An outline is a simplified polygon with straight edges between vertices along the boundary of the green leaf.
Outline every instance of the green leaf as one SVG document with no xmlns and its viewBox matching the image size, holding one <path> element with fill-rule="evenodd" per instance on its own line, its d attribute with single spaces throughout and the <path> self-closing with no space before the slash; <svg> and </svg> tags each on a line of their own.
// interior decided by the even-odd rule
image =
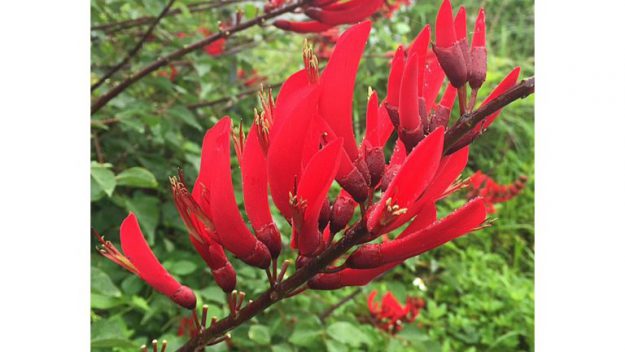
<svg viewBox="0 0 625 352">
<path fill-rule="evenodd" d="M 167 261 L 162 264 L 167 270 L 176 275 L 187 275 L 193 273 L 197 269 L 197 265 L 193 262 L 185 260 L 178 261 Z"/>
<path fill-rule="evenodd" d="M 266 326 L 260 325 L 252 325 L 248 331 L 248 335 L 251 340 L 261 345 L 269 345 L 271 341 L 271 338 L 269 330 Z"/>
<path fill-rule="evenodd" d="M 328 352 L 348 352 L 348 347 L 343 344 L 342 343 L 335 340 L 330 339 L 326 339 L 328 340 L 325 340 L 326 347 Z"/>
<path fill-rule="evenodd" d="M 334 339 L 338 341 L 349 345 L 353 347 L 357 347 L 362 344 L 371 345 L 372 343 L 370 337 L 360 331 L 357 327 L 350 323 L 346 322 L 337 322 L 330 325 L 327 329 L 328 334 Z"/>
<path fill-rule="evenodd" d="M 115 177 L 117 185 L 121 186 L 125 186 L 145 188 L 155 188 L 159 185 L 154 175 L 148 170 L 144 168 L 140 167 L 132 167 L 125 170 L 116 176 Z"/>
<path fill-rule="evenodd" d="M 178 105 L 179 106 L 174 106 L 168 110 L 168 114 L 173 117 L 179 119 L 189 125 L 200 131 L 204 130 L 203 129 L 191 111 L 184 106 Z"/>
<path fill-rule="evenodd" d="M 302 328 L 301 329 L 299 325 L 291 336 L 288 341 L 297 346 L 306 347 L 304 346 L 309 346 L 315 342 L 323 332 L 319 330 L 313 330 L 306 328 Z"/>
<path fill-rule="evenodd" d="M 112 297 L 121 297 L 121 291 L 115 285 L 107 274 L 101 270 L 95 267 L 91 267 L 91 288 L 93 292 L 103 294 L 101 295 Z"/>
<path fill-rule="evenodd" d="M 131 199 L 126 199 L 125 203 L 127 210 L 135 213 L 139 223 L 144 231 L 147 238 L 148 243 L 154 244 L 155 231 L 159 221 L 159 214 L 160 216 L 159 205 L 160 202 L 158 198 L 151 196 L 147 196 L 140 193 L 135 193 Z"/>
<path fill-rule="evenodd" d="M 116 186 L 116 182 L 115 175 L 109 168 L 109 164 L 103 164 L 92 162 L 91 167 L 91 177 L 94 182 L 100 187 L 100 189 L 110 197 L 113 193 Z M 92 199 L 93 197 L 93 190 L 92 192 Z"/>
<path fill-rule="evenodd" d="M 91 325 L 91 348 L 111 348 L 115 347 L 128 348 L 136 348 L 136 346 L 133 342 L 128 340 L 125 336 L 128 336 L 128 331 L 122 319 L 116 318 L 98 320 Z"/>
</svg>

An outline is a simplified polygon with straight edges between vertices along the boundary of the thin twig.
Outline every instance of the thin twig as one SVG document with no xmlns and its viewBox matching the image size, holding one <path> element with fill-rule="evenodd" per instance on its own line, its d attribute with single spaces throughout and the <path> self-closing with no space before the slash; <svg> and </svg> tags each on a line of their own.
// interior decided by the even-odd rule
<svg viewBox="0 0 625 352">
<path fill-rule="evenodd" d="M 258 88 L 253 88 L 244 91 L 234 96 L 228 96 L 212 100 L 200 102 L 192 104 L 187 105 L 187 108 L 193 110 L 201 108 L 209 107 L 223 103 L 231 102 L 244 97 L 258 93 Z M 275 83 L 277 84 L 262 85 L 267 88 L 272 89 L 279 87 L 283 83 Z"/>
<path fill-rule="evenodd" d="M 94 84 L 91 87 L 91 93 L 95 90 L 124 66 L 139 52 L 145 42 L 150 36 L 156 26 L 169 10 L 175 1 L 176 0 L 170 0 L 163 9 L 158 16 L 152 23 L 148 29 L 137 43 L 131 50 L 124 59 L 115 66 L 103 76 Z"/>
<path fill-rule="evenodd" d="M 139 18 L 97 25 L 91 27 L 91 31 L 103 31 L 108 34 L 112 34 L 124 30 L 145 25 L 156 19 L 152 15 Z M 190 13 L 205 11 L 226 6 L 227 5 L 244 2 L 247 0 L 218 0 L 216 1 L 202 2 L 190 4 L 187 7 Z M 175 9 L 166 13 L 165 17 L 175 16 L 183 13 L 181 9 Z"/>
<path fill-rule="evenodd" d="M 99 139 L 98 135 L 95 131 L 92 135 L 93 140 L 97 159 L 99 163 L 104 163 L 105 161 L 104 153 L 103 153 Z"/>
<path fill-rule="evenodd" d="M 262 25 L 268 20 L 288 12 L 291 12 L 313 0 L 298 0 L 290 4 L 282 7 L 255 18 L 209 36 L 190 45 L 184 47 L 158 59 L 132 75 L 101 96 L 91 105 L 91 113 L 92 115 L 98 111 L 110 101 L 130 86 L 157 69 L 166 65 L 171 61 L 179 58 L 187 54 L 203 47 L 219 39 L 226 38 L 234 34 L 257 25 Z"/>
<path fill-rule="evenodd" d="M 467 140 L 464 140 L 465 135 L 481 122 L 485 120 L 488 116 L 517 100 L 524 98 L 534 93 L 535 86 L 534 77 L 530 77 L 518 83 L 496 98 L 481 106 L 476 110 L 470 113 L 465 114 L 446 132 L 445 136 L 444 153 L 448 155 L 462 148 L 479 136 L 478 134 Z"/>
<path fill-rule="evenodd" d="M 331 306 L 319 315 L 321 322 L 323 322 L 335 311 L 339 308 L 353 299 L 357 296 L 363 291 L 363 287 L 358 287 L 358 288 L 348 295 L 344 297 L 338 302 Z"/>
</svg>

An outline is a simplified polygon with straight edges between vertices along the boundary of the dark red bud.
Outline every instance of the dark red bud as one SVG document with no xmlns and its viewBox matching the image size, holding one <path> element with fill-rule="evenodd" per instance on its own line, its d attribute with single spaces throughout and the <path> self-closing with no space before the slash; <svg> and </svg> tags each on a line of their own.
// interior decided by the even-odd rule
<svg viewBox="0 0 625 352">
<path fill-rule="evenodd" d="M 469 83 L 472 89 L 477 89 L 481 87 L 486 78 L 487 64 L 487 52 L 485 47 L 473 47 L 470 52 L 471 56 L 470 66 L 469 73 Z"/>
<path fill-rule="evenodd" d="M 236 273 L 229 261 L 226 265 L 216 270 L 212 270 L 213 276 L 217 284 L 221 287 L 223 291 L 227 293 L 231 292 L 235 289 L 236 285 Z"/>
<path fill-rule="evenodd" d="M 337 181 L 346 192 L 348 192 L 359 204 L 367 200 L 369 187 L 365 179 L 358 169 L 354 167 L 354 169 L 341 179 L 337 178 Z"/>
<path fill-rule="evenodd" d="M 298 269 L 304 266 L 312 260 L 312 258 L 299 255 L 296 260 L 296 268 Z"/>
<path fill-rule="evenodd" d="M 368 169 L 368 166 L 364 157 L 364 156 L 360 155 L 354 162 L 354 166 L 356 167 L 363 177 L 368 186 L 372 185 L 371 184 L 371 180 L 370 173 Z"/>
<path fill-rule="evenodd" d="M 421 127 L 411 131 L 406 130 L 401 127 L 399 128 L 398 133 L 399 137 L 404 144 L 406 148 L 407 153 L 411 153 L 409 152 L 424 138 L 424 134 L 423 130 L 421 125 Z"/>
<path fill-rule="evenodd" d="M 343 287 L 342 281 L 340 275 L 328 274 L 318 274 L 308 281 L 309 288 L 316 290 L 332 290 Z"/>
<path fill-rule="evenodd" d="M 319 217 L 319 222 L 318 220 L 319 227 L 318 227 L 320 231 L 323 231 L 327 225 L 330 219 L 331 213 L 331 207 L 330 202 L 328 198 L 326 198 L 322 207 Z"/>
<path fill-rule="evenodd" d="M 429 127 L 429 130 L 432 131 L 438 127 L 441 126 L 447 127 L 449 120 L 451 112 L 447 107 L 441 105 L 437 105 L 434 110 L 432 116 Z"/>
<path fill-rule="evenodd" d="M 381 191 L 384 192 L 395 177 L 399 171 L 401 167 L 401 165 L 394 165 L 388 168 L 387 168 L 381 181 Z"/>
<path fill-rule="evenodd" d="M 469 74 L 471 65 L 471 51 L 467 40 L 466 37 L 458 41 L 458 44 L 460 48 L 466 68 L 467 72 L 467 76 Z"/>
<path fill-rule="evenodd" d="M 395 129 L 397 129 L 399 125 L 399 116 L 398 107 L 388 104 L 390 103 L 385 103 L 385 106 L 389 115 L 389 117 Z"/>
<path fill-rule="evenodd" d="M 450 47 L 444 48 L 433 45 L 433 50 L 441 66 L 453 87 L 460 88 L 467 82 L 467 67 L 465 63 L 460 44 L 457 42 Z"/>
<path fill-rule="evenodd" d="M 266 245 L 271 255 L 274 259 L 278 257 L 282 249 L 281 236 L 275 224 L 273 222 L 265 225 L 260 230 L 255 233 L 259 241 Z"/>
<path fill-rule="evenodd" d="M 371 188 L 375 188 L 379 183 L 384 173 L 385 165 L 385 157 L 383 147 L 376 147 L 369 149 L 367 147 L 365 154 L 365 159 L 369 172 L 371 180 Z"/>
<path fill-rule="evenodd" d="M 256 241 L 254 250 L 250 254 L 243 258 L 240 259 L 250 265 L 265 269 L 269 267 L 271 260 L 271 255 L 267 247 L 260 241 Z"/>
<path fill-rule="evenodd" d="M 339 196 L 336 200 L 332 208 L 330 219 L 330 230 L 332 234 L 337 233 L 345 228 L 352 218 L 354 213 L 354 203 L 350 199 L 343 197 Z"/>
</svg>

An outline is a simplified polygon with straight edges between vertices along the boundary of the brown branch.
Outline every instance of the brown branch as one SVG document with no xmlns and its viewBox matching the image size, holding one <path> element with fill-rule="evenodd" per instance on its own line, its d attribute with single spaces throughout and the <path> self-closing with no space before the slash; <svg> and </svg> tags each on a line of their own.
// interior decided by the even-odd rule
<svg viewBox="0 0 625 352">
<path fill-rule="evenodd" d="M 97 132 L 92 134 L 92 138 L 93 138 L 96 155 L 96 157 L 99 163 L 104 163 L 105 161 L 104 153 L 103 153 L 99 138 Z"/>
<path fill-rule="evenodd" d="M 472 138 L 466 139 L 467 134 L 475 128 L 479 123 L 492 114 L 515 101 L 526 97 L 534 93 L 535 84 L 533 76 L 518 83 L 496 98 L 481 106 L 477 110 L 463 115 L 458 120 L 451 128 L 446 131 L 444 153 L 447 155 L 456 151 L 467 145 L 477 138 L 480 134 L 475 135 Z"/>
<path fill-rule="evenodd" d="M 220 320 L 190 340 L 183 346 L 176 351 L 180 352 L 193 352 L 200 351 L 209 343 L 213 340 L 222 336 L 229 331 L 254 317 L 268 307 L 285 298 L 299 288 L 318 273 L 337 259 L 355 245 L 363 238 L 369 235 L 365 225 L 361 221 L 358 224 L 346 232 L 343 238 L 329 247 L 317 257 L 312 259 L 309 263 L 297 270 L 291 277 L 272 288 L 270 288 L 257 299 L 248 304 L 237 313 Z"/>
<path fill-rule="evenodd" d="M 358 288 L 348 295 L 344 297 L 338 302 L 327 309 L 319 315 L 320 320 L 323 322 L 332 314 L 339 308 L 353 299 L 357 296 L 363 291 L 363 287 L 358 287 Z"/>
<path fill-rule="evenodd" d="M 139 18 L 116 22 L 97 25 L 91 27 L 91 31 L 103 31 L 108 34 L 112 34 L 116 32 L 140 26 L 146 25 L 153 21 L 156 18 L 152 16 L 147 16 Z M 202 2 L 190 4 L 188 6 L 188 11 L 192 13 L 205 11 L 226 6 L 226 5 L 244 2 L 247 0 L 216 0 L 218 1 Z M 175 16 L 183 13 L 181 9 L 175 9 L 166 13 L 165 17 Z"/>
<path fill-rule="evenodd" d="M 92 115 L 98 111 L 111 100 L 133 84 L 157 69 L 166 65 L 172 60 L 177 59 L 191 52 L 201 48 L 221 38 L 226 38 L 235 33 L 237 33 L 254 26 L 263 24 L 268 20 L 283 14 L 294 10 L 313 0 L 298 0 L 293 3 L 262 15 L 255 18 L 209 36 L 203 39 L 158 59 L 132 75 L 122 82 L 98 98 L 91 106 L 91 113 Z"/>
<path fill-rule="evenodd" d="M 91 87 L 91 93 L 95 90 L 124 66 L 139 52 L 145 42 L 150 36 L 156 26 L 160 21 L 167 13 L 175 1 L 176 0 L 169 0 L 169 1 L 160 13 L 152 23 L 148 29 L 137 43 L 131 50 L 124 59 L 115 66 L 102 77 L 94 84 Z"/>
</svg>

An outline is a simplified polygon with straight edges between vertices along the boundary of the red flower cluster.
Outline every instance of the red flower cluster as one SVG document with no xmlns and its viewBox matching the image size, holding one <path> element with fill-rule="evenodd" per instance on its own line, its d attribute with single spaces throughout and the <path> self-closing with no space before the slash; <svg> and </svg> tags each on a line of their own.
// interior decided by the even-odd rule
<svg viewBox="0 0 625 352">
<path fill-rule="evenodd" d="M 385 5 L 382 9 L 381 13 L 384 17 L 389 18 L 391 18 L 394 14 L 397 11 L 403 6 L 407 6 L 411 4 L 411 0 L 388 0 L 390 1 L 385 1 Z"/>
<path fill-rule="evenodd" d="M 311 4 L 305 9 L 305 13 L 311 20 L 302 22 L 283 20 L 278 20 L 274 22 L 275 26 L 281 29 L 301 33 L 317 33 L 325 31 L 337 25 L 357 23 L 369 17 L 378 11 L 384 4 L 385 0 L 350 0 L 342 2 L 338 0 L 313 0 Z M 272 9 L 283 4 L 285 0 L 273 0 L 269 3 L 275 3 L 275 6 L 270 6 L 267 8 Z"/>
<path fill-rule="evenodd" d="M 492 178 L 478 170 L 467 180 L 467 184 L 470 188 L 466 198 L 471 199 L 480 196 L 484 201 L 486 206 L 487 212 L 491 214 L 495 213 L 494 204 L 508 201 L 518 195 L 523 189 L 527 181 L 527 177 L 523 175 L 519 176 L 513 183 L 505 185 L 499 184 L 492 179 Z"/>
<path fill-rule="evenodd" d="M 365 284 L 408 259 L 430 250 L 480 227 L 486 218 L 486 207 L 482 197 L 476 197 L 442 219 L 437 219 L 436 202 L 458 188 L 453 184 L 467 164 L 469 151 L 467 144 L 444 154 L 443 149 L 450 112 L 455 100 L 455 88 L 448 86 L 439 104 L 435 103 L 447 71 L 428 47 L 430 40 L 429 26 L 425 27 L 405 51 L 400 45 L 394 58 L 389 76 L 387 97 L 379 101 L 376 91 L 370 91 L 366 112 L 366 132 L 359 144 L 356 140 L 352 122 L 353 93 L 358 68 L 372 25 L 367 20 L 343 32 L 323 72 L 319 72 L 317 60 L 311 47 L 304 48 L 304 68 L 290 76 L 283 84 L 275 102 L 272 96 L 261 91 L 261 107 L 246 137 L 241 128 L 234 139 L 235 151 L 240 165 L 244 207 L 252 229 L 246 224 L 237 204 L 232 183 L 231 152 L 231 119 L 225 116 L 204 135 L 199 174 L 190 193 L 182 175 L 170 179 L 176 207 L 189 233 L 190 241 L 209 267 L 218 285 L 227 293 L 235 290 L 236 274 L 224 251 L 252 266 L 266 270 L 272 262 L 276 263 L 282 249 L 281 235 L 270 212 L 269 193 L 274 204 L 291 226 L 291 246 L 298 254 L 297 267 L 304 265 L 331 245 L 336 234 L 347 228 L 358 204 L 363 219 L 350 227 L 365 234 L 357 248 L 347 256 L 343 264 L 313 277 L 307 284 L 308 288 L 325 290 Z M 104 255 L 143 278 L 150 285 L 184 307 L 193 309 L 196 300 L 191 290 L 175 281 L 162 267 L 143 239 L 136 219 L 132 213 L 121 226 L 121 241 L 127 258 L 102 239 Z M 393 154 L 387 164 L 384 149 L 394 129 L 398 132 Z M 405 225 L 399 236 L 381 243 L 368 243 Z M 335 180 L 342 189 L 338 197 L 332 201 L 327 192 Z M 510 86 L 502 83 L 487 99 L 494 99 Z M 490 122 L 497 116 L 496 112 L 485 119 Z M 364 3 L 354 0 L 339 5 Z"/>
<path fill-rule="evenodd" d="M 221 55 L 224 51 L 226 43 L 226 38 L 220 38 L 205 46 L 204 45 L 203 51 L 207 54 L 211 56 L 217 56 Z M 198 31 L 202 36 L 207 37 L 213 34 L 208 28 L 204 27 L 199 27 Z"/>
<path fill-rule="evenodd" d="M 178 72 L 175 66 L 176 65 L 170 64 L 169 66 L 169 70 L 164 69 L 157 72 L 157 76 L 167 78 L 171 81 L 174 81 L 176 77 Z"/>
<path fill-rule="evenodd" d="M 421 309 L 426 305 L 422 298 L 407 297 L 405 306 L 402 306 L 392 292 L 387 292 L 382 299 L 381 304 L 375 300 L 378 291 L 373 290 L 368 298 L 368 306 L 374 325 L 380 329 L 389 333 L 394 334 L 402 330 L 404 323 L 412 323 L 418 316 Z"/>
</svg>

